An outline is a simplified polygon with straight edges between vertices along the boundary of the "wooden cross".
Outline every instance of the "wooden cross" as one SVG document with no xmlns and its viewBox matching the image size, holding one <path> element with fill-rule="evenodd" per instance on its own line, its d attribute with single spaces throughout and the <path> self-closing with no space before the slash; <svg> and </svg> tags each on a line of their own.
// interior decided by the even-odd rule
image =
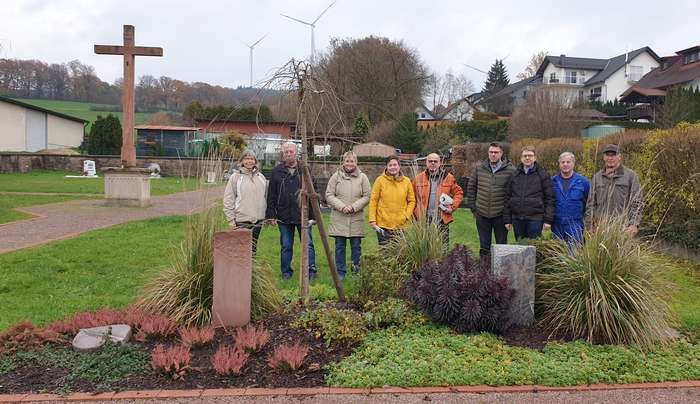
<svg viewBox="0 0 700 404">
<path fill-rule="evenodd" d="M 123 65 L 122 102 L 123 111 L 121 161 L 123 167 L 136 167 L 136 156 L 134 140 L 135 77 L 135 56 L 163 56 L 163 49 L 159 47 L 149 47 L 135 46 L 134 26 L 130 25 L 123 25 L 123 46 L 113 45 L 95 45 L 94 50 L 95 54 L 123 55 Z"/>
</svg>

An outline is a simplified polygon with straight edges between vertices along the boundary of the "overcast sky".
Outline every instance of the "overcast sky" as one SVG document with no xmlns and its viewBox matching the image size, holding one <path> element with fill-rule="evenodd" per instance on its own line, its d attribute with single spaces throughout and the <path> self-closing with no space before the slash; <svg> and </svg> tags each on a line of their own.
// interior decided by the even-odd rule
<svg viewBox="0 0 700 404">
<path fill-rule="evenodd" d="M 137 75 L 168 76 L 190 82 L 201 81 L 232 87 L 249 84 L 248 49 L 245 44 L 268 35 L 254 50 L 254 81 L 260 80 L 292 58 L 308 58 L 310 51 L 310 28 L 279 16 L 283 13 L 311 22 L 332 0 L 263 1 L 97 0 L 4 0 L 0 12 L 0 57 L 60 62 L 76 59 L 93 66 L 101 79 L 111 82 L 122 75 L 120 57 L 93 54 L 93 44 L 121 44 L 123 23 L 136 26 L 136 45 L 164 47 L 164 58 L 142 57 L 136 61 Z M 444 73 L 448 68 L 467 75 L 480 90 L 486 75 L 467 68 L 464 63 L 487 71 L 495 58 L 504 58 L 512 82 L 533 54 L 543 49 L 553 55 L 606 58 L 648 45 L 662 57 L 700 43 L 700 3 L 696 0 L 636 1 L 532 2 L 503 0 L 485 1 L 339 0 L 316 24 L 316 49 L 325 51 L 331 38 L 360 38 L 374 34 L 401 41 L 418 51 L 422 59 L 433 71 Z"/>
</svg>

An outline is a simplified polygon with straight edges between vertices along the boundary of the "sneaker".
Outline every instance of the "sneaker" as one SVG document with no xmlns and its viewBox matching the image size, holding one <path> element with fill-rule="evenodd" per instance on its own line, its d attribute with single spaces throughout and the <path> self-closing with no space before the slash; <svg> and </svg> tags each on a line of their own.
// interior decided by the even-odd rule
<svg viewBox="0 0 700 404">
<path fill-rule="evenodd" d="M 309 268 L 309 280 L 313 281 L 314 280 L 317 278 L 317 273 L 315 268 Z"/>
<path fill-rule="evenodd" d="M 283 273 L 282 276 L 283 280 L 290 280 L 292 278 L 293 274 L 291 273 Z"/>
</svg>

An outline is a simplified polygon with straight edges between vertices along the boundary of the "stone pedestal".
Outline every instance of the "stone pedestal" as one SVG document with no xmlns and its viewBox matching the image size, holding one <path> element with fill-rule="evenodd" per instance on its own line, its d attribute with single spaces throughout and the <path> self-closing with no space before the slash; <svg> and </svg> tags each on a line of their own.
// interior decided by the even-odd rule
<svg viewBox="0 0 700 404">
<path fill-rule="evenodd" d="M 150 205 L 150 171 L 146 169 L 134 168 L 104 168 L 105 182 L 105 200 L 108 205 L 145 207 Z"/>
<path fill-rule="evenodd" d="M 252 232 L 247 229 L 237 229 L 224 232 L 216 233 L 214 237 L 214 267 L 213 290 L 212 324 L 216 327 L 238 327 L 250 323 L 251 303 L 252 269 Z"/>
<path fill-rule="evenodd" d="M 535 277 L 536 251 L 534 246 L 508 245 L 496 244 L 491 247 L 491 269 L 496 274 L 505 276 L 510 279 L 511 285 L 515 290 L 515 294 L 510 309 L 510 318 L 514 325 L 531 326 L 534 322 L 535 286 Z"/>
</svg>

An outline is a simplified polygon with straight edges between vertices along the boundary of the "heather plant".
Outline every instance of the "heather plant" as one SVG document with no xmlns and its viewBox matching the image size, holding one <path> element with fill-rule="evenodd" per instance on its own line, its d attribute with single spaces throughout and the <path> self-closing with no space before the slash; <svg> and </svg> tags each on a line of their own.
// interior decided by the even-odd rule
<svg viewBox="0 0 700 404">
<path fill-rule="evenodd" d="M 211 363 L 217 374 L 224 375 L 239 375 L 247 362 L 249 354 L 237 346 L 235 347 L 230 347 L 226 345 L 220 345 L 212 358 Z"/>
<path fill-rule="evenodd" d="M 268 359 L 268 365 L 274 369 L 287 372 L 298 370 L 302 364 L 309 351 L 309 347 L 299 343 L 292 344 L 294 345 L 285 344 L 278 346 L 273 352 Z"/>
<path fill-rule="evenodd" d="M 189 368 L 190 358 L 190 352 L 189 348 L 181 345 L 166 348 L 161 344 L 157 344 L 151 355 L 152 365 L 154 370 L 175 380 L 183 380 Z"/>
<path fill-rule="evenodd" d="M 322 305 L 316 308 L 312 308 L 307 310 L 298 316 L 290 325 L 294 328 L 300 328 L 314 333 L 316 338 L 323 338 L 327 347 L 329 347 L 334 344 L 354 344 L 362 340 L 367 333 L 367 328 L 361 315 L 353 310 L 345 309 L 341 309 L 328 305 Z"/>
<path fill-rule="evenodd" d="M 242 350 L 249 353 L 254 353 L 259 352 L 268 341 L 270 336 L 269 332 L 262 327 L 263 326 L 257 327 L 250 325 L 236 329 L 234 336 L 236 347 L 238 347 Z"/>
<path fill-rule="evenodd" d="M 586 243 L 571 247 L 559 242 L 548 242 L 538 244 L 542 259 L 537 263 L 537 298 L 542 325 L 556 332 L 562 332 L 577 338 L 582 338 L 592 343 L 609 344 L 631 344 L 648 347 L 658 342 L 667 341 L 673 321 L 664 291 L 665 287 L 659 276 L 668 266 L 644 244 L 626 232 L 621 218 L 614 218 L 600 224 L 585 234 Z"/>
<path fill-rule="evenodd" d="M 29 351 L 38 349 L 48 343 L 57 343 L 62 340 L 61 336 L 55 331 L 47 328 L 39 328 L 29 321 L 25 320 L 15 324 L 5 331 L 0 334 L 0 355 L 20 351 Z"/>
<path fill-rule="evenodd" d="M 183 345 L 188 347 L 195 348 L 202 347 L 211 342 L 215 334 L 215 329 L 211 326 L 199 328 L 198 327 L 188 328 L 181 328 L 179 331 L 181 341 Z"/>
<path fill-rule="evenodd" d="M 431 261 L 423 265 L 421 269 L 413 273 L 405 286 L 404 292 L 409 301 L 421 309 L 435 322 L 449 325 L 460 332 L 486 331 L 501 332 L 508 328 L 510 324 L 508 310 L 514 291 L 506 277 L 496 275 L 486 268 L 481 269 L 466 246 L 458 245 L 442 261 Z"/>
<path fill-rule="evenodd" d="M 177 325 L 169 318 L 163 315 L 149 314 L 139 319 L 138 330 L 134 338 L 139 341 L 150 341 L 165 338 L 175 333 L 177 329 Z"/>
</svg>

